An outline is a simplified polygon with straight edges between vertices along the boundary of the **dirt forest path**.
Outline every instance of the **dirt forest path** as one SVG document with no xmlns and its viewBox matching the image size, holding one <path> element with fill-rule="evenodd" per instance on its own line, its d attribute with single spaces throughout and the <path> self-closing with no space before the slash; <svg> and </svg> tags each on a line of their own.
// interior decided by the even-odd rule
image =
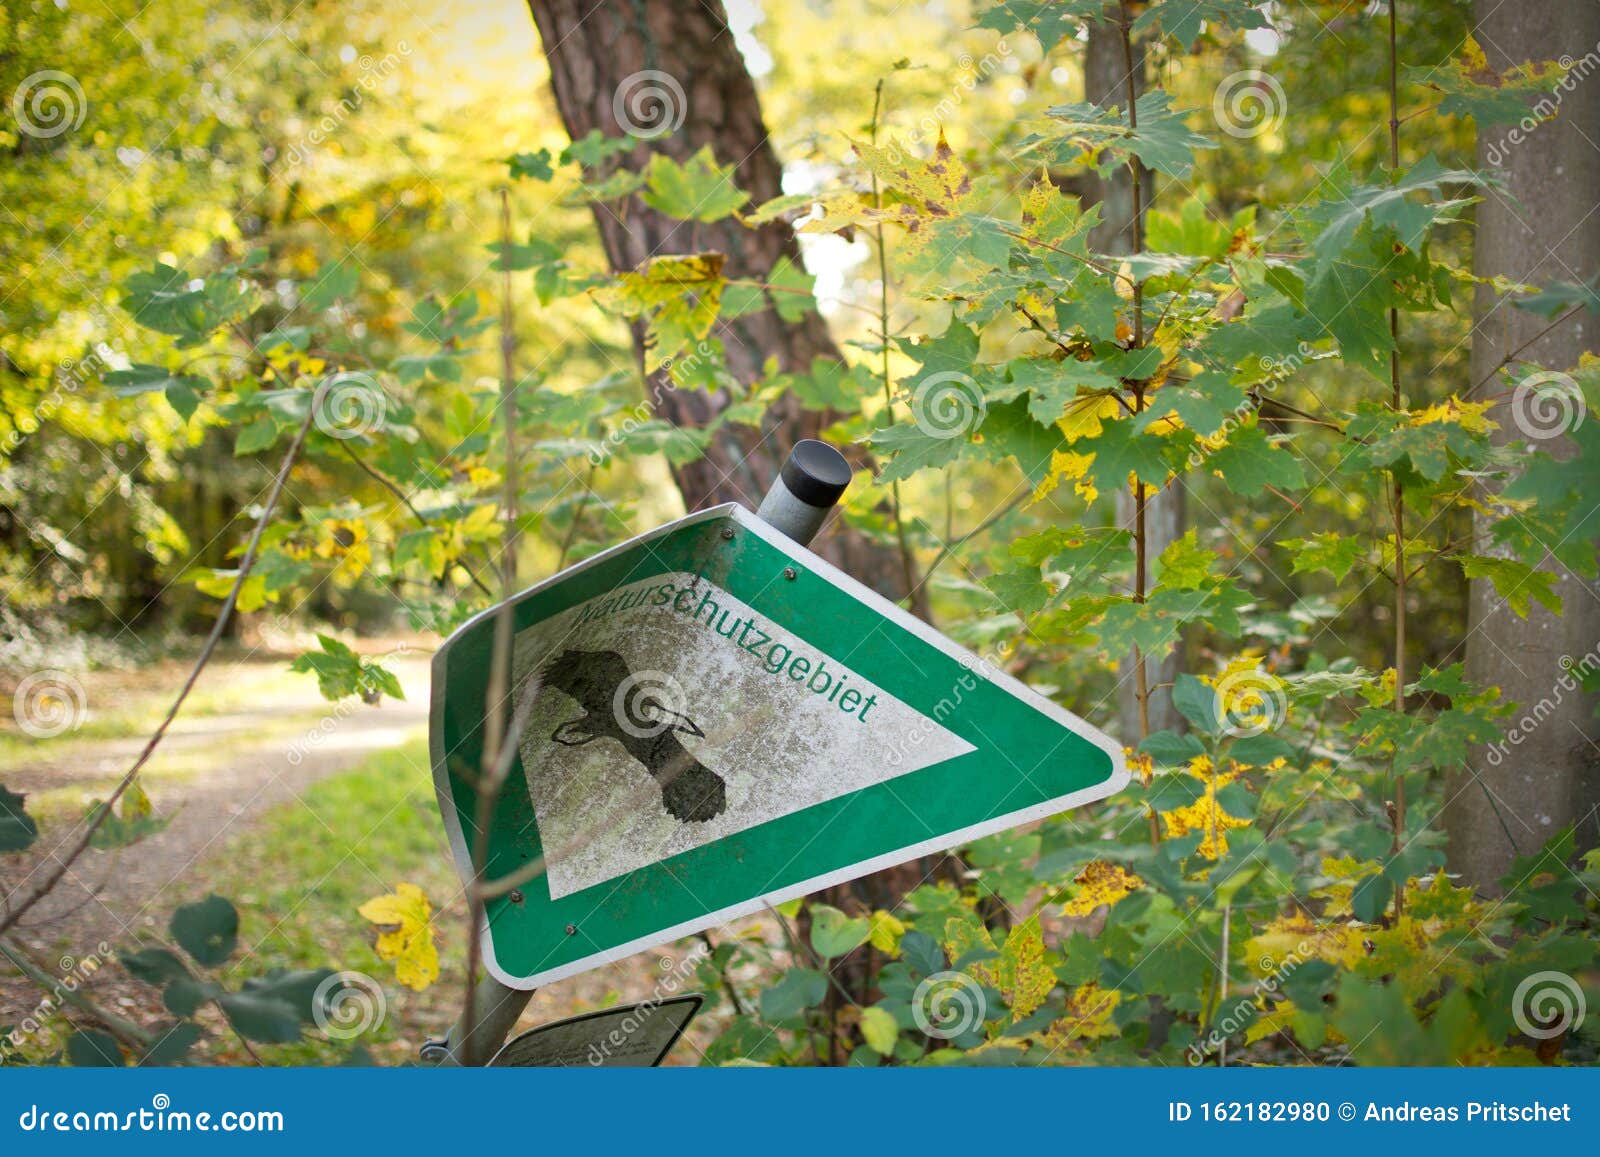
<svg viewBox="0 0 1600 1157">
<path fill-rule="evenodd" d="M 73 867 L 50 896 L 25 916 L 19 928 L 24 941 L 43 949 L 88 951 L 101 942 L 118 943 L 143 927 L 158 924 L 180 898 L 173 890 L 257 817 L 328 776 L 350 769 L 369 753 L 392 747 L 426 731 L 428 693 L 427 659 L 420 655 L 385 662 L 400 678 L 407 698 L 369 706 L 350 700 L 339 706 L 324 701 L 310 675 L 283 676 L 284 664 L 243 663 L 207 672 L 206 680 L 223 694 L 176 720 L 144 776 L 155 817 L 166 825 L 130 849 L 90 849 Z M 29 809 L 40 817 L 41 837 L 26 856 L 8 858 L 0 878 L 0 895 L 26 894 L 82 831 L 77 819 L 92 800 L 103 797 L 146 743 L 147 729 L 104 739 L 65 737 L 59 748 L 48 742 L 11 755 L 0 769 L 0 782 L 29 796 Z M 117 704 L 119 695 L 170 698 L 169 677 L 182 678 L 175 670 L 152 670 L 136 689 L 115 678 L 83 678 L 87 703 Z"/>
</svg>

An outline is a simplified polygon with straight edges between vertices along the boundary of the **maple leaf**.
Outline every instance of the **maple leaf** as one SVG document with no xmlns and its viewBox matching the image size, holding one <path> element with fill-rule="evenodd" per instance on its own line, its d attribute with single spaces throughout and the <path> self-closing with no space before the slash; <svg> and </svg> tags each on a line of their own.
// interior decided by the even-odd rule
<svg viewBox="0 0 1600 1157">
<path fill-rule="evenodd" d="M 1078 873 L 1074 881 L 1079 887 L 1078 893 L 1062 905 L 1062 914 L 1068 916 L 1087 916 L 1102 905 L 1111 906 L 1144 885 L 1140 878 L 1119 865 L 1103 860 L 1093 860 Z"/>
<path fill-rule="evenodd" d="M 358 908 L 359 914 L 367 920 L 386 929 L 378 936 L 375 947 L 380 959 L 396 963 L 396 981 L 417 992 L 424 991 L 439 978 L 439 964 L 434 931 L 431 922 L 431 906 L 420 886 L 401 882 L 393 893 L 372 898 Z"/>
<path fill-rule="evenodd" d="M 1201 856 L 1214 861 L 1227 853 L 1229 847 L 1226 832 L 1230 829 L 1246 827 L 1250 821 L 1229 814 L 1218 801 L 1218 792 L 1237 780 L 1236 774 L 1217 772 L 1208 756 L 1199 756 L 1189 764 L 1188 774 L 1204 783 L 1204 791 L 1190 803 L 1173 809 L 1159 811 L 1167 836 L 1174 839 L 1196 831 L 1203 835 L 1196 852 Z"/>
</svg>

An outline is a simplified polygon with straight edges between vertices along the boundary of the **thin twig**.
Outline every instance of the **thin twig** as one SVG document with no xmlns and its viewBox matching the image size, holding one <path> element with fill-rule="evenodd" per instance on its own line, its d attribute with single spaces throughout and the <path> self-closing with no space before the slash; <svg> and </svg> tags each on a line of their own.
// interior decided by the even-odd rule
<svg viewBox="0 0 1600 1157">
<path fill-rule="evenodd" d="M 30 981 L 42 990 L 46 996 L 71 1004 L 103 1025 L 112 1036 L 131 1049 L 141 1053 L 149 1050 L 157 1039 L 153 1034 L 130 1020 L 105 1009 L 86 995 L 81 989 L 69 989 L 59 982 L 17 941 L 9 937 L 0 937 L 0 955 L 4 956 Z"/>
<path fill-rule="evenodd" d="M 338 444 L 354 464 L 386 489 L 399 500 L 422 525 L 428 526 L 434 525 L 414 504 L 399 486 L 356 454 L 347 441 L 339 440 Z M 467 574 L 471 580 L 487 597 L 494 598 L 494 592 L 466 563 L 458 558 L 457 562 Z"/>
<path fill-rule="evenodd" d="M 513 749 L 505 734 L 504 709 L 509 693 L 514 614 L 511 601 L 517 580 L 518 501 L 518 467 L 514 308 L 510 268 L 503 272 L 500 328 L 502 410 L 505 424 L 505 464 L 502 501 L 505 528 L 501 559 L 502 605 L 497 613 L 485 708 L 483 764 L 476 786 L 475 830 L 472 851 L 473 885 L 468 891 L 468 954 L 462 1023 L 463 1066 L 481 1063 L 476 990 L 482 950 L 481 937 L 486 902 L 481 887 L 488 858 L 490 824 L 511 761 L 501 756 Z M 501 236 L 507 248 L 512 243 L 509 192 L 501 189 Z"/>
</svg>

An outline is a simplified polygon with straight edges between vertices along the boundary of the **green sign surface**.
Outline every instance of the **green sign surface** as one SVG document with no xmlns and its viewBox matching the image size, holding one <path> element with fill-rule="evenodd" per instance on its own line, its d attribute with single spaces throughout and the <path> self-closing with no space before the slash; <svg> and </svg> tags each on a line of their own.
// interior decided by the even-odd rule
<svg viewBox="0 0 1600 1157">
<path fill-rule="evenodd" d="M 487 879 L 537 870 L 516 893 L 490 901 L 483 932 L 486 966 L 507 985 L 529 989 L 870 872 L 1110 795 L 1128 780 L 1118 744 L 917 620 L 735 504 L 693 514 L 574 566 L 513 599 L 512 694 L 498 706 L 518 756 L 489 822 Z M 434 657 L 430 737 L 436 788 L 459 870 L 470 881 L 477 806 L 472 784 L 481 767 L 497 608 L 468 621 Z"/>
</svg>

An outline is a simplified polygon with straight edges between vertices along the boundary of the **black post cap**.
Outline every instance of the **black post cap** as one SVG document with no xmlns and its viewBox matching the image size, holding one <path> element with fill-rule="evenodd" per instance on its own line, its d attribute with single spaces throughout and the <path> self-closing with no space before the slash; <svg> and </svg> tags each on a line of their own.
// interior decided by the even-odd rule
<svg viewBox="0 0 1600 1157">
<path fill-rule="evenodd" d="M 795 445 L 781 470 L 781 478 L 788 490 L 800 501 L 818 508 L 831 508 L 845 492 L 853 473 L 848 462 L 836 448 L 815 439 L 803 439 Z"/>
</svg>

